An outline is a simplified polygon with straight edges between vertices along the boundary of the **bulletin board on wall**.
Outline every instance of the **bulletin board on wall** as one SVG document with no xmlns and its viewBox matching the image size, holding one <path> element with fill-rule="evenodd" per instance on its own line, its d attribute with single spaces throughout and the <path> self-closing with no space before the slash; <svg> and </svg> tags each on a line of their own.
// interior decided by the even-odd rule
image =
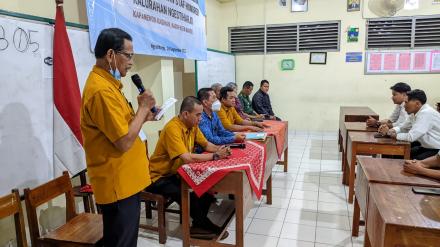
<svg viewBox="0 0 440 247">
<path fill-rule="evenodd" d="M 432 49 L 430 50 L 397 50 L 375 51 L 367 51 L 365 55 L 365 74 L 429 74 L 440 73 L 440 49 Z"/>
</svg>

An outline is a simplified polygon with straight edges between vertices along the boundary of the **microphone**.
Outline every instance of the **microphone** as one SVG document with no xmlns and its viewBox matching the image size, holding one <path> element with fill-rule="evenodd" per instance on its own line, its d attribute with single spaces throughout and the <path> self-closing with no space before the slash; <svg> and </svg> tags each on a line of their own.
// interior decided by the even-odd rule
<svg viewBox="0 0 440 247">
<path fill-rule="evenodd" d="M 140 94 L 142 94 L 145 90 L 144 86 L 143 85 L 142 81 L 139 75 L 137 74 L 135 74 L 131 76 L 131 78 L 133 82 L 137 88 Z M 156 113 L 157 111 L 156 107 L 154 107 L 150 109 L 152 113 Z"/>
</svg>

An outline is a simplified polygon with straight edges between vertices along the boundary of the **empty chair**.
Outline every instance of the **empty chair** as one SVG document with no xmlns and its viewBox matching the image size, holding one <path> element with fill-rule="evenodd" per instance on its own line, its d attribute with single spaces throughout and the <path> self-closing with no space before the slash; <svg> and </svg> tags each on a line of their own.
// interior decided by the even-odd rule
<svg viewBox="0 0 440 247">
<path fill-rule="evenodd" d="M 83 213 L 77 214 L 75 209 L 74 194 L 69 175 L 65 170 L 62 176 L 48 182 L 33 189 L 28 188 L 24 190 L 26 206 L 31 238 L 32 246 L 53 245 L 84 246 L 98 246 L 102 245 L 103 229 L 102 216 L 98 214 Z M 66 223 L 54 230 L 42 235 L 40 233 L 37 215 L 37 207 L 53 199 L 64 193 L 66 200 Z"/>
<path fill-rule="evenodd" d="M 26 247 L 27 245 L 23 213 L 19 193 L 17 189 L 13 189 L 11 194 L 5 195 L 7 196 L 0 197 L 0 219 L 10 216 L 14 216 L 16 234 L 17 246 L 22 247 Z"/>
</svg>

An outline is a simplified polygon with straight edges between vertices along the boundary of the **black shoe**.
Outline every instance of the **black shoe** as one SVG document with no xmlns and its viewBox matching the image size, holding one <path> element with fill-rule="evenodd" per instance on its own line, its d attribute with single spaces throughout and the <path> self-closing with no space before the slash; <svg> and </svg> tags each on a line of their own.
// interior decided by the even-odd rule
<svg viewBox="0 0 440 247">
<path fill-rule="evenodd" d="M 206 229 L 199 227 L 194 227 L 194 226 L 190 228 L 190 234 L 191 238 L 203 239 L 208 240 L 214 239 L 217 235 L 216 233 L 211 230 Z"/>
<path fill-rule="evenodd" d="M 218 226 L 212 222 L 212 221 L 208 219 L 203 226 L 204 228 L 209 230 L 217 234 L 217 235 L 219 234 L 223 231 L 222 227 Z"/>
<path fill-rule="evenodd" d="M 228 230 L 227 232 L 226 230 L 221 237 L 220 240 L 224 240 L 224 239 L 228 238 L 229 234 Z"/>
</svg>

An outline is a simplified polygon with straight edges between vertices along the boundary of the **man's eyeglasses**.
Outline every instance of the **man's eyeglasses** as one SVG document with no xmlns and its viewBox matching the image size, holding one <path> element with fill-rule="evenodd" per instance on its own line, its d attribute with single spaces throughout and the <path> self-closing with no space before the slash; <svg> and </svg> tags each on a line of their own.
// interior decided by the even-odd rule
<svg viewBox="0 0 440 247">
<path fill-rule="evenodd" d="M 117 53 L 122 54 L 129 60 L 133 59 L 134 55 L 134 53 L 127 53 L 122 51 L 118 51 Z"/>
</svg>

